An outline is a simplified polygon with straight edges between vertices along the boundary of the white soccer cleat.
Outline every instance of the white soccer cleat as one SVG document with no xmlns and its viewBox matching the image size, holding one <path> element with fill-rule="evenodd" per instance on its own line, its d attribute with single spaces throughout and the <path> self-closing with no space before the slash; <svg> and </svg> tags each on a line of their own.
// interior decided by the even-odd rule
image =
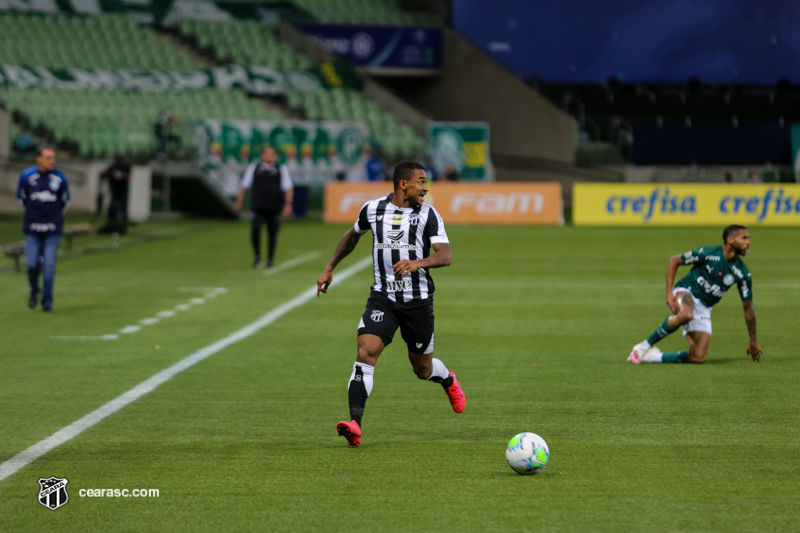
<svg viewBox="0 0 800 533">
<path fill-rule="evenodd" d="M 641 363 L 647 351 L 641 343 L 634 345 L 630 354 L 627 359 L 627 362 L 631 362 L 637 365 Z"/>
<path fill-rule="evenodd" d="M 650 363 L 654 362 L 654 357 L 657 356 L 661 357 L 662 351 L 658 348 L 654 346 L 647 351 L 641 359 L 641 362 Z"/>
</svg>

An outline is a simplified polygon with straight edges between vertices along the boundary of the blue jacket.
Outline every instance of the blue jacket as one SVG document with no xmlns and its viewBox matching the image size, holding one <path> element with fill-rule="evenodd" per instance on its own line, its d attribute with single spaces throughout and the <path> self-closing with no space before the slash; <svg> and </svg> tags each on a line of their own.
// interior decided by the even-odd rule
<svg viewBox="0 0 800 533">
<path fill-rule="evenodd" d="M 35 166 L 25 170 L 22 174 L 19 181 L 17 195 L 18 201 L 25 209 L 23 233 L 42 236 L 62 234 L 63 224 L 63 214 L 70 202 L 70 195 L 67 181 L 63 173 L 55 169 L 44 175 L 40 174 L 39 168 Z"/>
</svg>

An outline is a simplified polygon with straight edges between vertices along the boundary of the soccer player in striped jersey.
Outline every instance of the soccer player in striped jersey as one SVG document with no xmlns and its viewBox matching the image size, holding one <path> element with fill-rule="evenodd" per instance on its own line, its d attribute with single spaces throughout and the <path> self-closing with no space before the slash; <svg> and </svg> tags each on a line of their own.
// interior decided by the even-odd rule
<svg viewBox="0 0 800 533">
<path fill-rule="evenodd" d="M 357 356 L 348 386 L 348 395 L 351 421 L 342 421 L 337 424 L 337 431 L 353 448 L 361 444 L 361 421 L 367 399 L 372 390 L 375 365 L 384 348 L 390 344 L 398 327 L 407 346 L 409 359 L 417 378 L 441 384 L 445 391 L 455 412 L 463 412 L 465 405 L 465 397 L 454 372 L 448 369 L 442 361 L 433 357 L 434 346 L 433 281 L 429 269 L 450 266 L 452 258 L 449 242 L 441 215 L 423 199 L 429 190 L 424 166 L 414 161 L 403 161 L 395 167 L 393 178 L 394 193 L 368 202 L 362 208 L 355 224 L 345 233 L 319 279 L 317 296 L 326 292 L 333 280 L 332 273 L 341 260 L 353 251 L 364 233 L 371 230 L 373 234 L 374 283 L 358 328 Z"/>
<path fill-rule="evenodd" d="M 745 320 L 750 339 L 746 352 L 754 361 L 759 362 L 763 353 L 757 342 L 756 321 L 752 298 L 752 282 L 751 275 L 741 258 L 746 255 L 750 244 L 750 237 L 746 226 L 730 225 L 723 230 L 723 245 L 701 247 L 672 257 L 668 264 L 666 279 L 667 290 L 666 302 L 673 315 L 667 317 L 659 327 L 646 339 L 634 346 L 627 360 L 635 364 L 645 363 L 704 363 L 711 337 L 711 310 L 729 288 L 736 285 L 742 301 Z M 681 325 L 688 344 L 688 350 L 664 354 L 654 344 L 677 330 Z M 679 265 L 693 265 L 692 270 L 673 287 L 673 282 Z"/>
</svg>

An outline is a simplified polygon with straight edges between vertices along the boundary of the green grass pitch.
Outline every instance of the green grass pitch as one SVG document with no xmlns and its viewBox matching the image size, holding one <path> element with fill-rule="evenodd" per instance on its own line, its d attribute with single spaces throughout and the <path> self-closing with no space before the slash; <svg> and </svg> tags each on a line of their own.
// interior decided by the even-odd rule
<svg viewBox="0 0 800 533">
<path fill-rule="evenodd" d="M 379 360 L 364 420 L 363 447 L 351 450 L 335 432 L 335 422 L 348 417 L 346 387 L 355 356 L 355 331 L 371 282 L 371 267 L 286 314 L 267 327 L 199 363 L 0 482 L 0 529 L 7 531 L 500 531 L 792 531 L 800 525 L 800 403 L 798 229 L 751 228 L 752 246 L 745 260 L 753 274 L 759 341 L 766 354 L 759 365 L 746 356 L 747 334 L 738 294 L 733 289 L 713 311 L 714 333 L 706 365 L 626 365 L 631 346 L 646 336 L 666 317 L 664 278 L 668 256 L 721 240 L 721 228 L 502 228 L 448 226 L 454 257 L 452 267 L 436 270 L 436 355 L 458 374 L 468 400 L 465 413 L 454 415 L 440 387 L 414 377 L 399 335 Z M 0 272 L 0 463 L 39 442 L 178 361 L 236 331 L 312 287 L 346 227 L 307 222 L 288 222 L 282 230 L 278 264 L 299 259 L 273 276 L 251 270 L 247 223 L 180 222 L 141 225 L 113 251 L 101 237 L 76 237 L 73 253 L 58 264 L 55 314 L 27 310 L 25 273 Z M 504 453 L 509 438 L 525 430 L 545 437 L 551 450 L 550 464 L 538 476 L 520 477 L 506 465 Z M 38 477 L 68 477 L 70 502 L 53 512 L 37 503 Z M 159 498 L 80 498 L 80 488 L 158 488 Z M 2 242 L 19 239 L 17 219 L 0 219 Z M 369 235 L 336 273 L 370 254 Z M 678 332 L 660 343 L 661 349 L 682 349 L 685 343 Z M 170 309 L 177 313 L 148 326 L 140 322 Z M 214 286 L 228 291 L 193 304 Z M 135 333 L 119 333 L 125 327 L 138 325 Z"/>
</svg>

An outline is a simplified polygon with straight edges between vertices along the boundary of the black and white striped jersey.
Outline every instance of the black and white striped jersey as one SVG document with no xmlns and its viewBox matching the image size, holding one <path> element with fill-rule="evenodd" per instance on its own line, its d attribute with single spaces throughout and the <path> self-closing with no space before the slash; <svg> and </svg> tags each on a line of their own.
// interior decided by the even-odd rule
<svg viewBox="0 0 800 533">
<path fill-rule="evenodd" d="M 427 269 L 423 268 L 403 278 L 395 275 L 391 266 L 402 259 L 415 260 L 430 256 L 431 245 L 438 243 L 449 243 L 443 220 L 434 207 L 426 203 L 414 208 L 398 207 L 391 203 L 390 196 L 366 202 L 362 208 L 353 229 L 361 235 L 371 229 L 373 233 L 373 248 L 374 282 L 371 290 L 386 294 L 390 300 L 402 303 L 429 298 L 434 293 L 434 283 Z"/>
</svg>

